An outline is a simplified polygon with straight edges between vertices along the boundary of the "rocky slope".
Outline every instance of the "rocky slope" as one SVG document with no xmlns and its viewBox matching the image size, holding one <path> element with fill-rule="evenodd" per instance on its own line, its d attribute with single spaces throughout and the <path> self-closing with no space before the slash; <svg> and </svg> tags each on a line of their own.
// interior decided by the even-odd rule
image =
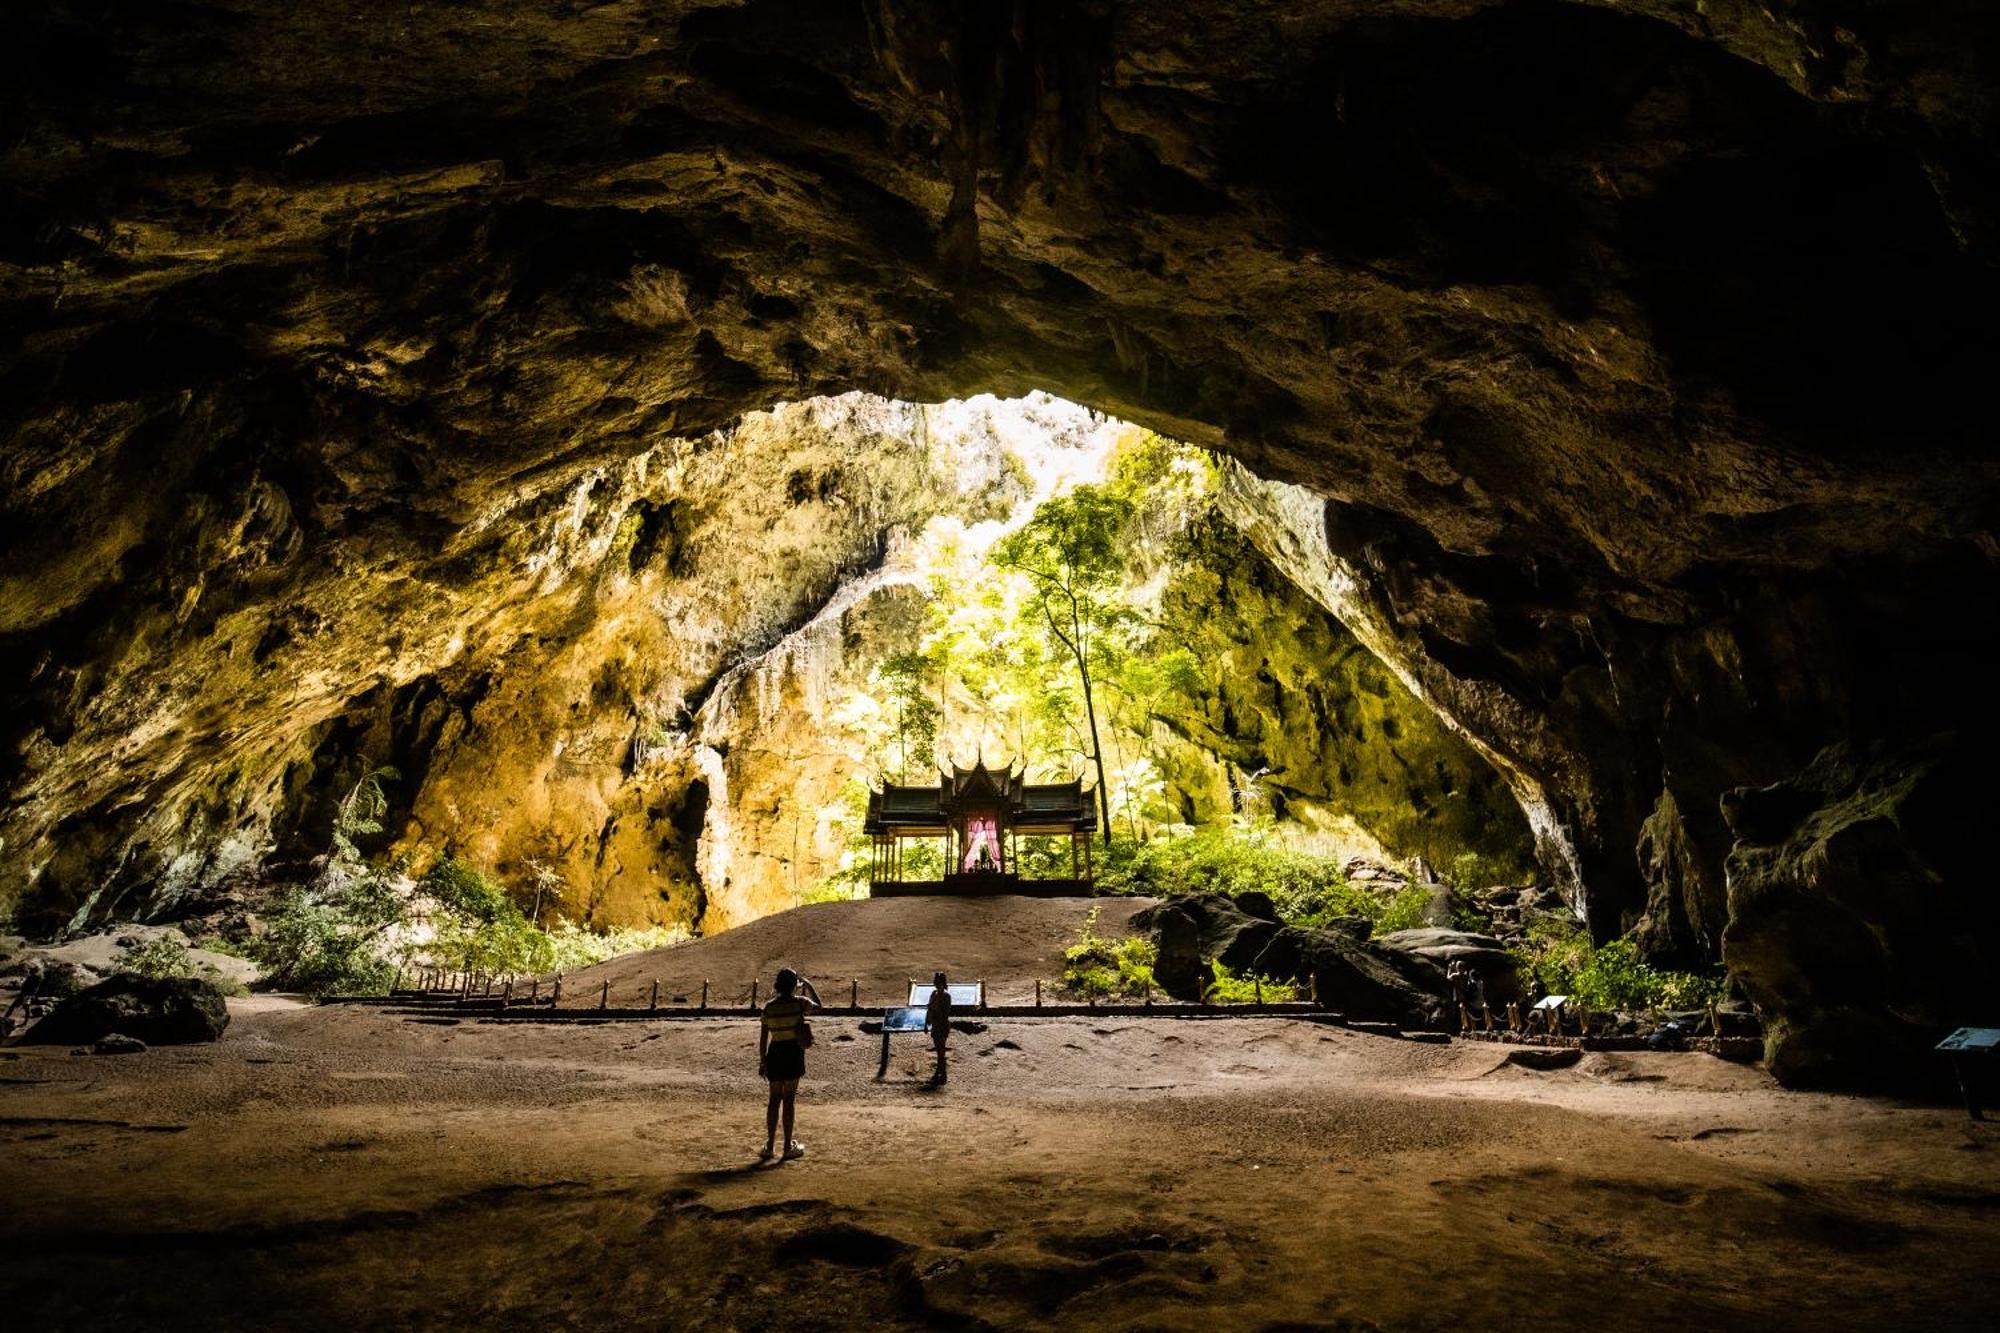
<svg viewBox="0 0 2000 1333">
<path fill-rule="evenodd" d="M 1298 554 L 1346 582 L 1363 638 L 1538 797 L 1537 841 L 1605 934 L 1637 921 L 1664 955 L 1713 951 L 1733 909 L 1726 793 L 1787 782 L 1836 742 L 1878 749 L 1950 732 L 1967 755 L 1989 742 L 1997 481 L 1983 371 L 1994 362 L 1995 74 L 1981 6 L 1519 1 L 1017 5 L 978 1 L 430 7 L 225 1 L 201 6 L 46 5 L 10 18 L 0 246 L 0 429 L 0 734 L 11 760 L 3 870 L 12 885 L 114 895 L 136 857 L 171 878 L 247 856 L 263 808 L 299 799 L 296 724 L 330 725 L 372 680 L 381 728 L 449 726 L 460 696 L 403 689 L 534 632 L 512 611 L 642 497 L 646 460 L 775 401 L 861 387 L 913 400 L 1041 386 L 1238 457 L 1321 498 L 1317 521 L 1293 526 Z M 1901 888 L 1885 882 L 1848 906 L 1881 939 Z M 1862 1002 L 1901 1041 L 1926 1024 Z M 1993 927 L 1974 925 L 1971 948 L 1990 973 Z M 1809 1028 L 1817 1010 L 1763 989 Z"/>
</svg>

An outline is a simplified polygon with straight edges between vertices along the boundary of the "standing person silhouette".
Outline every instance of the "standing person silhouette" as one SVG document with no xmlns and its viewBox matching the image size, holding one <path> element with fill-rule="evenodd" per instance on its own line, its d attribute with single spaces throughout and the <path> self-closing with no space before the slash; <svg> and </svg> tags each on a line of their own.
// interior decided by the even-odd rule
<svg viewBox="0 0 2000 1333">
<path fill-rule="evenodd" d="M 768 1081 L 767 1137 L 758 1160 L 771 1160 L 781 1112 L 785 1139 L 783 1158 L 788 1161 L 804 1155 L 804 1146 L 794 1138 L 795 1100 L 799 1080 L 805 1072 L 804 1042 L 807 1016 L 821 1007 L 821 1000 L 811 982 L 789 967 L 779 970 L 774 980 L 775 996 L 762 1008 L 759 1047 L 759 1074 Z M 802 987 L 805 997 L 795 994 Z"/>
<path fill-rule="evenodd" d="M 929 1084 L 934 1087 L 941 1086 L 947 1081 L 947 1045 L 950 1029 L 951 1000 L 946 975 L 943 971 L 938 971 L 934 976 L 932 993 L 926 1007 L 925 1026 L 932 1039 L 936 1058 L 936 1067 Z"/>
</svg>

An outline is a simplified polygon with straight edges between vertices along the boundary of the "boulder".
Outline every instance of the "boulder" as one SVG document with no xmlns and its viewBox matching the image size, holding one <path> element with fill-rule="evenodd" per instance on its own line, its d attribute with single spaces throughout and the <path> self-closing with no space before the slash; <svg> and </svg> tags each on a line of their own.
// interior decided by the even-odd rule
<svg viewBox="0 0 2000 1333">
<path fill-rule="evenodd" d="M 1358 915 L 1333 917 L 1324 923 L 1323 929 L 1345 935 L 1357 941 L 1368 941 L 1373 934 L 1374 923 L 1370 918 Z"/>
<path fill-rule="evenodd" d="M 111 1033 L 88 1047 L 90 1053 L 101 1055 L 140 1053 L 148 1049 L 145 1042 L 122 1033 Z"/>
<path fill-rule="evenodd" d="M 1509 1052 L 1503 1063 L 1509 1065 L 1544 1072 L 1573 1067 L 1580 1062 L 1583 1052 L 1578 1048 L 1555 1048 L 1521 1047 Z"/>
<path fill-rule="evenodd" d="M 1218 960 L 1234 971 L 1263 970 L 1257 963 L 1274 937 L 1284 929 L 1276 919 L 1250 915 L 1239 908 L 1236 900 L 1221 894 L 1195 894 L 1166 900 L 1134 916 L 1134 926 L 1154 933 L 1159 953 L 1154 966 L 1154 977 L 1169 994 L 1185 1000 L 1197 1000 L 1210 977 L 1209 963 Z"/>
<path fill-rule="evenodd" d="M 1236 895 L 1233 901 L 1238 911 L 1254 918 L 1274 922 L 1280 919 L 1275 905 L 1269 895 L 1261 891 L 1251 890 Z"/>
<path fill-rule="evenodd" d="M 1446 986 L 1440 969 L 1412 955 L 1401 955 L 1335 931 L 1287 927 L 1272 938 L 1254 968 L 1265 975 L 1303 980 L 1310 978 L 1320 1004 L 1353 1020 L 1377 1021 L 1418 1028 L 1435 1025 L 1443 1019 L 1446 1007 Z"/>
<path fill-rule="evenodd" d="M 1136 926 L 1153 931 L 1156 948 L 1156 956 L 1153 969 L 1155 980 L 1173 997 L 1187 999 L 1197 998 L 1206 977 L 1199 926 L 1193 915 L 1184 911 L 1150 910 L 1139 915 L 1146 920 L 1135 920 Z"/>
<path fill-rule="evenodd" d="M 154 1045 L 182 1044 L 218 1040 L 230 1022 L 223 994 L 210 982 L 193 978 L 152 979 L 121 973 L 62 1001 L 27 1033 L 23 1041 L 32 1044 L 88 1045 L 117 1032 Z"/>
<path fill-rule="evenodd" d="M 1353 856 L 1343 863 L 1342 876 L 1352 882 L 1366 883 L 1372 886 L 1400 887 L 1408 882 L 1409 876 L 1401 871 L 1377 861 L 1361 856 Z"/>
<path fill-rule="evenodd" d="M 1519 997 L 1518 958 L 1506 951 L 1500 940 L 1489 935 L 1440 927 L 1424 927 L 1394 932 L 1373 941 L 1382 948 L 1422 958 L 1441 969 L 1454 960 L 1465 962 L 1477 970 L 1486 983 L 1489 1004 L 1501 1005 Z"/>
<path fill-rule="evenodd" d="M 1231 970 L 1302 983 L 1311 980 L 1323 1005 L 1353 1018 L 1422 1028 L 1439 1020 L 1445 1010 L 1446 989 L 1441 968 L 1416 955 L 1381 949 L 1346 930 L 1295 928 L 1241 911 L 1237 901 L 1220 894 L 1198 894 L 1167 900 L 1133 917 L 1136 927 L 1153 932 L 1158 951 L 1154 977 L 1169 994 L 1188 1001 L 1198 999 L 1210 977 L 1210 963 L 1218 960 Z"/>
<path fill-rule="evenodd" d="M 58 1001 L 80 993 L 98 981 L 99 975 L 87 967 L 74 962 L 54 958 L 42 957 L 29 965 L 23 981 L 24 988 L 31 988 L 36 999 Z"/>
</svg>

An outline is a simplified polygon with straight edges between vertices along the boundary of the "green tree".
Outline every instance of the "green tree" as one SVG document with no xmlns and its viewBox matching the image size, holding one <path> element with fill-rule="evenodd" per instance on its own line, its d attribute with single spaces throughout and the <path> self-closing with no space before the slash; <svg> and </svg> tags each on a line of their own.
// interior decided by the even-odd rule
<svg viewBox="0 0 2000 1333">
<path fill-rule="evenodd" d="M 875 687 L 879 691 L 895 735 L 897 782 L 908 782 L 913 754 L 921 759 L 926 772 L 933 763 L 941 710 L 933 697 L 936 664 L 923 652 L 902 652 L 886 658 L 875 670 Z"/>
<path fill-rule="evenodd" d="M 1131 500 L 1088 484 L 1043 504 L 1029 521 L 994 547 L 995 564 L 1026 575 L 1034 588 L 1036 611 L 1047 633 L 1077 670 L 1086 719 L 1090 759 L 1095 766 L 1101 831 L 1107 845 L 1113 837 L 1107 775 L 1097 717 L 1094 683 L 1096 670 L 1116 658 L 1120 633 L 1132 618 L 1123 593 L 1124 563 L 1120 541 L 1135 512 Z"/>
</svg>

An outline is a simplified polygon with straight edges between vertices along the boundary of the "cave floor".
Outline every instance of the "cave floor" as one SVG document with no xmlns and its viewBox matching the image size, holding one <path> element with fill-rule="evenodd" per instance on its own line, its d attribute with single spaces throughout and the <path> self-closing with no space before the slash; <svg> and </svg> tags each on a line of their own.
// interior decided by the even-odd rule
<svg viewBox="0 0 2000 1333">
<path fill-rule="evenodd" d="M 949 1089 L 922 1091 L 929 1057 L 916 1041 L 898 1047 L 886 1083 L 873 1082 L 879 1047 L 850 1020 L 824 1020 L 800 1102 L 804 1161 L 757 1167 L 762 1107 L 750 1023 L 725 1021 L 566 1027 L 422 1024 L 364 1009 L 246 1007 L 220 1044 L 104 1058 L 30 1047 L 0 1051 L 0 1296 L 13 1328 L 437 1328 L 483 1320 L 570 1328 L 955 1327 L 1334 1328 L 1989 1327 L 2000 1292 L 2000 1132 L 1949 1108 L 1783 1092 L 1758 1072 L 1697 1055 L 1597 1054 L 1554 1074 L 1505 1067 L 1493 1047 L 1420 1045 L 1276 1019 L 1002 1021 L 958 1039 Z"/>
</svg>

